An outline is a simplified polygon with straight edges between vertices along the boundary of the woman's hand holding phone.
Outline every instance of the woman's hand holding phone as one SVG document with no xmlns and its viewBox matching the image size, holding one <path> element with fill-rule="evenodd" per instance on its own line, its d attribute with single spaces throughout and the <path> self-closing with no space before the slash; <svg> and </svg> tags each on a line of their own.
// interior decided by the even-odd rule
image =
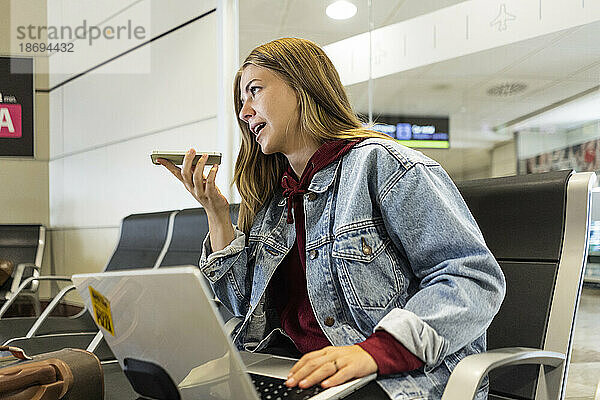
<svg viewBox="0 0 600 400">
<path fill-rule="evenodd" d="M 229 212 L 229 204 L 216 185 L 215 181 L 218 168 L 217 164 L 213 165 L 207 176 L 204 176 L 204 168 L 208 157 L 205 153 L 194 167 L 192 162 L 196 154 L 195 149 L 190 149 L 184 157 L 183 163 L 181 169 L 167 159 L 158 159 L 157 161 L 164 166 L 178 179 L 183 183 L 185 187 L 199 203 L 203 206 L 206 211 L 211 233 L 211 245 L 213 251 L 221 250 L 231 242 L 235 236 Z"/>
</svg>

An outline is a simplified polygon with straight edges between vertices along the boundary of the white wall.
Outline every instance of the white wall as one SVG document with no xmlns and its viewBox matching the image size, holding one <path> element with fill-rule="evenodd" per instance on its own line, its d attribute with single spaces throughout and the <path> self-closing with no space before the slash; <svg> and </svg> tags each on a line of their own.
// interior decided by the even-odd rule
<svg viewBox="0 0 600 400">
<path fill-rule="evenodd" d="M 192 146 L 199 150 L 220 151 L 217 133 L 217 84 L 216 11 L 211 13 L 156 40 L 117 58 L 63 84 L 73 73 L 64 75 L 60 69 L 50 79 L 53 88 L 50 92 L 50 153 L 49 172 L 50 224 L 52 228 L 55 274 L 66 274 L 103 270 L 117 242 L 121 219 L 128 214 L 199 206 L 178 181 L 161 167 L 151 164 L 149 155 L 152 150 L 185 150 Z M 164 2 L 144 0 L 151 9 L 153 38 L 215 8 L 216 0 Z M 109 49 L 99 49 L 104 57 L 94 56 L 95 63 L 103 62 L 124 51 L 119 45 Z M 116 14 L 110 18 L 119 21 L 125 17 L 118 12 L 123 8 L 123 3 L 113 2 Z M 127 18 L 136 18 L 131 8 L 126 8 Z M 90 69 L 89 61 L 83 59 L 81 68 Z M 97 10 L 81 9 L 82 17 Z M 62 1 L 55 1 L 54 7 L 63 7 Z M 150 73 L 138 73 L 148 66 Z M 112 16 L 111 10 L 103 10 L 104 14 Z"/>
<path fill-rule="evenodd" d="M 488 178 L 491 176 L 491 155 L 489 150 L 478 148 L 452 148 L 448 149 L 424 149 L 420 150 L 426 155 L 437 161 L 448 173 L 451 178 L 456 182 L 473 179 Z"/>
<path fill-rule="evenodd" d="M 505 143 L 501 144 L 494 147 L 491 152 L 492 157 L 491 172 L 491 177 L 500 177 L 504 176 L 515 175 L 517 171 L 517 165 L 516 146 L 514 140 L 511 140 Z"/>
</svg>

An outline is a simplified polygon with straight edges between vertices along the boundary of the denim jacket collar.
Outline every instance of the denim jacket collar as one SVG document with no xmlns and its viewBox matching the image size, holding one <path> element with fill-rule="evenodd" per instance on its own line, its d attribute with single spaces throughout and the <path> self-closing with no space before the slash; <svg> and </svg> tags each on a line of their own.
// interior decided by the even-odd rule
<svg viewBox="0 0 600 400">
<path fill-rule="evenodd" d="M 337 159 L 339 160 L 334 161 L 316 173 L 313 177 L 310 184 L 308 189 L 310 192 L 321 193 L 327 191 L 334 181 L 336 175 L 335 171 L 336 172 L 343 158 Z"/>
<path fill-rule="evenodd" d="M 336 172 L 340 165 L 342 159 L 337 159 L 339 160 L 334 161 L 319 171 L 314 175 L 308 188 L 310 192 L 318 193 L 322 193 L 328 190 L 335 180 Z M 280 208 L 286 205 L 286 199 L 282 197 L 283 198 L 279 199 L 277 204 Z M 279 191 L 276 195 L 280 195 Z"/>
</svg>

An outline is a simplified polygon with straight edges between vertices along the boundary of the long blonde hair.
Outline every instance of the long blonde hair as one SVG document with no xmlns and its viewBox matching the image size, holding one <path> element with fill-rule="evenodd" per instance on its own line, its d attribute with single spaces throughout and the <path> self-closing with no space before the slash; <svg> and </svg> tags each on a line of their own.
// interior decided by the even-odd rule
<svg viewBox="0 0 600 400">
<path fill-rule="evenodd" d="M 298 99 L 300 132 L 319 144 L 334 140 L 373 137 L 391 139 L 389 136 L 364 128 L 352 109 L 336 69 L 324 51 L 316 44 L 308 40 L 296 38 L 281 38 L 259 46 L 250 53 L 235 76 L 233 88 L 234 105 L 237 116 L 242 108 L 240 88 L 241 75 L 246 66 L 251 65 L 266 68 L 278 74 L 296 93 Z M 284 155 L 280 153 L 266 155 L 262 153 L 259 145 L 250 131 L 247 123 L 238 118 L 238 123 L 242 132 L 242 143 L 235 166 L 234 181 L 242 198 L 238 220 L 238 227 L 248 235 L 256 214 L 265 203 L 269 200 L 280 184 L 280 180 L 289 163 Z"/>
</svg>

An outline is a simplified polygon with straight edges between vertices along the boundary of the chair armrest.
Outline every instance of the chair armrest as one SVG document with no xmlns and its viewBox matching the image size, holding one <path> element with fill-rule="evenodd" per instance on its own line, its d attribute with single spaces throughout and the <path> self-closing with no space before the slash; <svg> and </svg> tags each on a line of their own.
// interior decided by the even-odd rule
<svg viewBox="0 0 600 400">
<path fill-rule="evenodd" d="M 514 365 L 532 364 L 547 365 L 553 367 L 559 367 L 566 359 L 565 354 L 532 348 L 513 347 L 509 348 L 497 349 L 482 353 L 468 356 L 461 360 L 454 369 L 447 384 L 441 400 L 456 400 L 473 399 L 481 382 L 488 373 L 492 370 L 500 367 Z"/>
<path fill-rule="evenodd" d="M 18 290 L 23 276 L 26 268 L 32 268 L 34 271 L 34 276 L 39 276 L 39 271 L 40 267 L 32 263 L 22 263 L 17 265 L 13 278 L 10 291 L 10 297 L 14 297 Z M 34 290 L 36 289 L 38 288 L 34 288 Z"/>
<path fill-rule="evenodd" d="M 32 337 L 36 334 L 40 327 L 46 320 L 50 314 L 64 297 L 71 291 L 75 289 L 75 285 L 68 285 L 62 289 L 46 307 L 43 313 L 40 315 L 27 333 L 25 337 L 28 338 Z"/>
<path fill-rule="evenodd" d="M 25 268 L 32 268 L 38 270 L 41 268 L 33 263 L 21 263 L 17 265 L 17 270 L 21 269 L 24 271 Z"/>
<path fill-rule="evenodd" d="M 22 282 L 18 289 L 4 304 L 0 310 L 0 320 L 6 312 L 15 301 L 17 297 L 22 291 L 28 285 L 33 281 L 39 281 L 43 280 L 54 281 L 66 281 L 71 282 L 71 278 L 67 276 L 38 276 L 36 277 L 32 277 L 28 278 Z"/>
</svg>

